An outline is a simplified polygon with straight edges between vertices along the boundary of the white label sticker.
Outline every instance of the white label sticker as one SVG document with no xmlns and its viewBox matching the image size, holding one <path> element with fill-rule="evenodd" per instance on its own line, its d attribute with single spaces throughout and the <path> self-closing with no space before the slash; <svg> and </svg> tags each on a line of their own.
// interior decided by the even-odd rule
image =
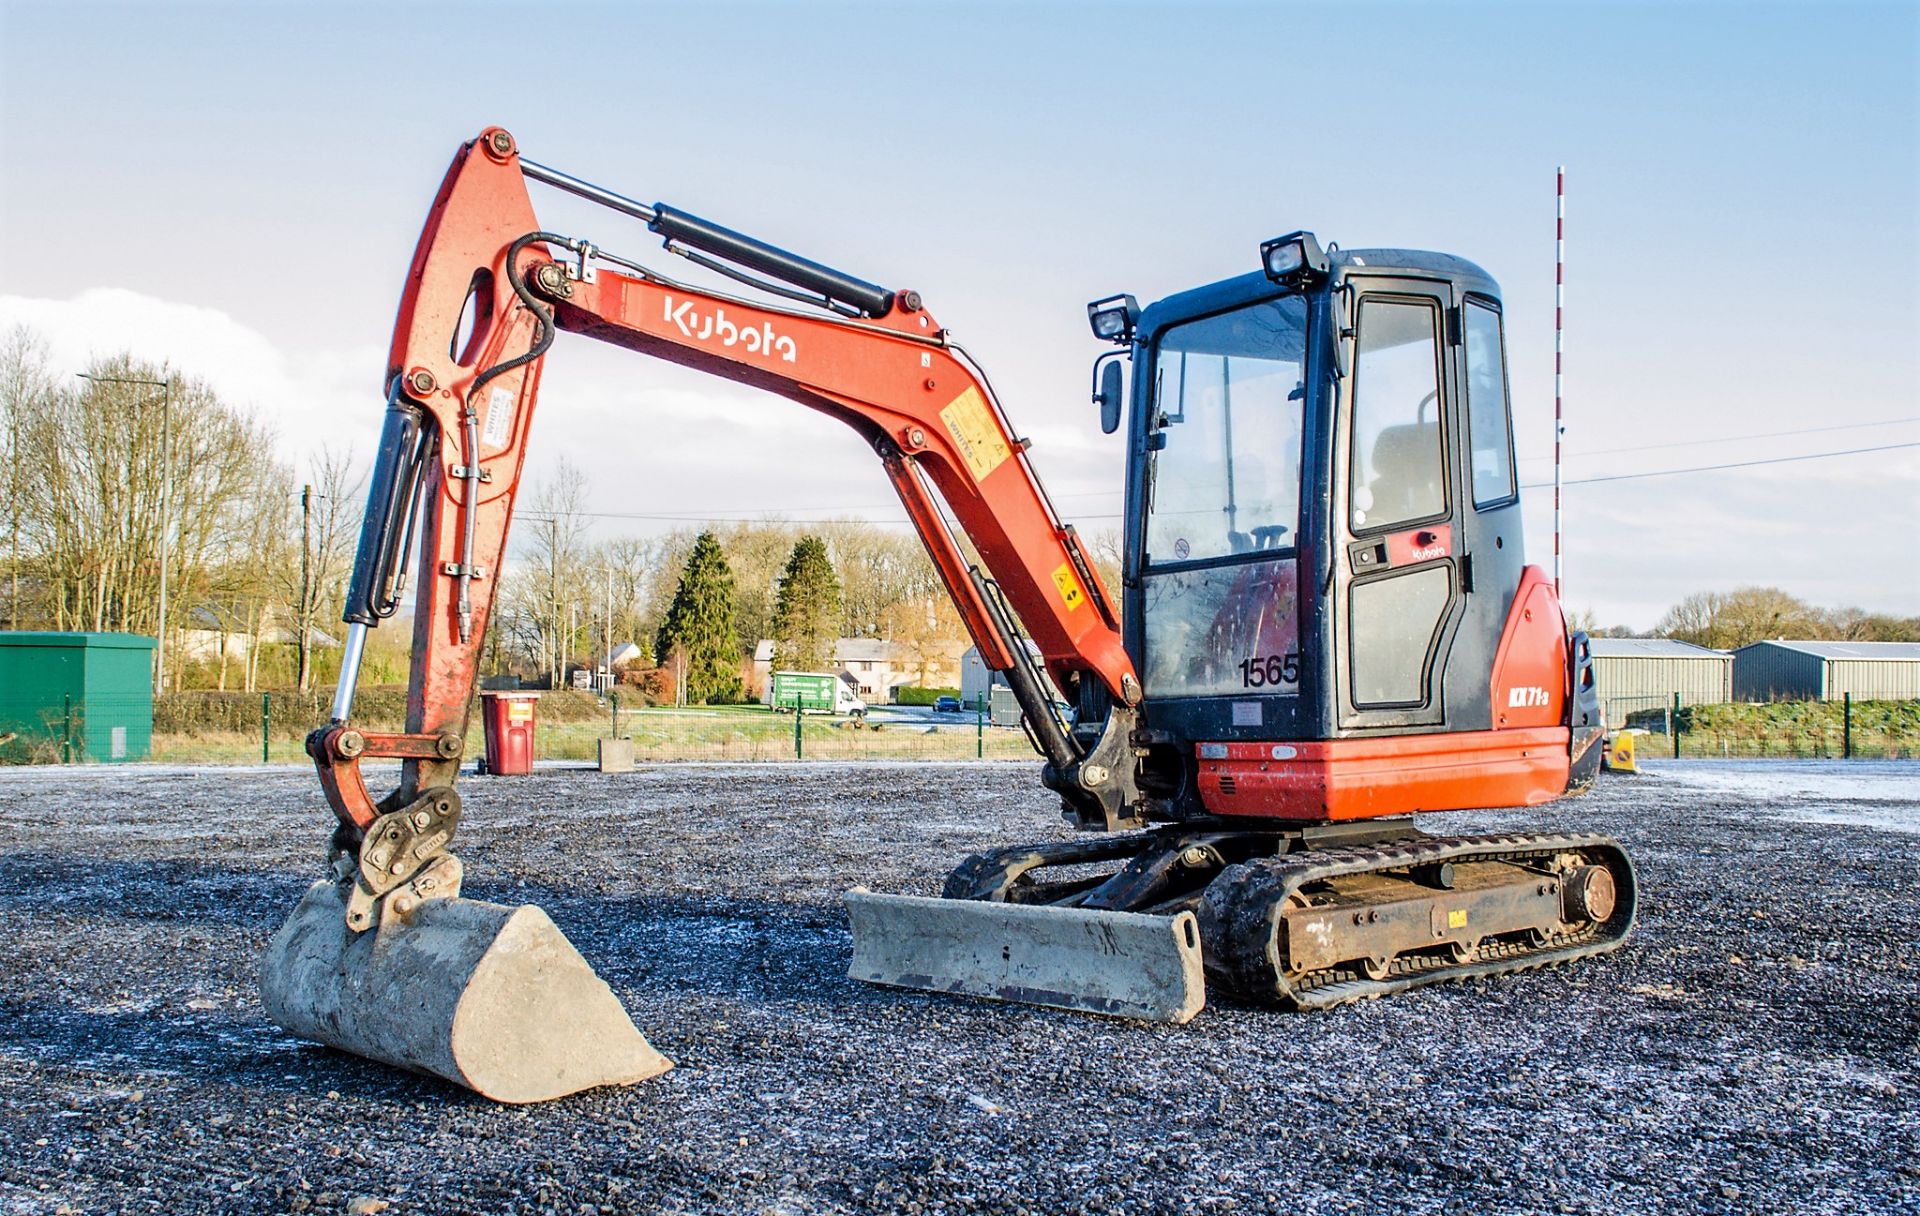
<svg viewBox="0 0 1920 1216">
<path fill-rule="evenodd" d="M 1232 725 L 1237 726 L 1260 726 L 1262 722 L 1262 706 L 1260 701 L 1237 701 L 1232 704 Z"/>
<path fill-rule="evenodd" d="M 119 760 L 127 758 L 127 728 L 123 726 L 115 726 L 111 728 L 110 741 L 110 759 Z"/>
<path fill-rule="evenodd" d="M 483 446 L 498 448 L 506 446 L 512 425 L 515 401 L 513 393 L 506 387 L 500 386 L 492 389 L 489 397 L 487 411 L 482 433 Z"/>
</svg>

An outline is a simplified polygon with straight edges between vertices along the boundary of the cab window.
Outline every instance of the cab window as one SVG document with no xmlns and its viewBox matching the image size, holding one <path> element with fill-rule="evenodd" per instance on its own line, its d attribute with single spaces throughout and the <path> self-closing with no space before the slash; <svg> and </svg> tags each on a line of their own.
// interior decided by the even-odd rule
<svg viewBox="0 0 1920 1216">
<path fill-rule="evenodd" d="M 1511 443 L 1509 404 L 1504 365 L 1501 313 L 1484 302 L 1469 299 L 1464 310 L 1464 334 L 1473 496 L 1476 507 L 1498 506 L 1511 500 L 1516 492 Z"/>
<path fill-rule="evenodd" d="M 1447 513 L 1439 386 L 1438 307 L 1431 301 L 1365 297 L 1360 305 L 1354 380 L 1350 502 L 1352 531 L 1369 532 Z"/>
<path fill-rule="evenodd" d="M 1151 466 L 1146 544 L 1148 563 L 1155 566 L 1293 549 L 1299 509 L 1305 386 L 1306 307 L 1300 297 L 1290 295 L 1168 328 L 1158 343 L 1154 367 L 1153 426 L 1161 446 Z"/>
</svg>

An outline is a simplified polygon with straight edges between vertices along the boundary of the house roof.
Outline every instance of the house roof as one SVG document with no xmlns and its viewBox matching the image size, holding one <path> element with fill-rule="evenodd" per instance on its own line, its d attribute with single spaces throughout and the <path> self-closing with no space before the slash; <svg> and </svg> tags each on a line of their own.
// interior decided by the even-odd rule
<svg viewBox="0 0 1920 1216">
<path fill-rule="evenodd" d="M 1660 638 L 1624 638 L 1594 637 L 1589 640 L 1594 658 L 1722 659 L 1728 658 L 1728 652 L 1703 647 L 1680 640 Z"/>
<path fill-rule="evenodd" d="M 859 661 L 890 661 L 894 650 L 893 643 L 885 639 L 867 638 L 841 638 L 835 644 L 835 659 L 840 662 Z"/>
<path fill-rule="evenodd" d="M 1782 640 L 1759 641 L 1737 649 L 1736 654 L 1762 646 L 1781 648 L 1811 655 L 1824 659 L 1920 662 L 1920 642 L 1858 642 Z"/>
<path fill-rule="evenodd" d="M 834 661 L 840 663 L 855 661 L 888 662 L 894 657 L 894 644 L 886 639 L 868 638 L 843 638 L 835 640 Z M 755 646 L 753 656 L 755 662 L 771 662 L 777 643 L 771 639 L 760 639 Z"/>
</svg>

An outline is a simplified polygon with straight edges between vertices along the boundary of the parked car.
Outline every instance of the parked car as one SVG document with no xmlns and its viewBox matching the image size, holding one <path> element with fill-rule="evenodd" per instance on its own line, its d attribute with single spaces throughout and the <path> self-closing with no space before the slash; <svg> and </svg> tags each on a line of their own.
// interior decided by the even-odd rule
<svg viewBox="0 0 1920 1216">
<path fill-rule="evenodd" d="M 953 696 L 943 695 L 937 698 L 933 706 L 935 712 L 948 712 L 957 713 L 962 711 L 963 705 L 959 698 Z"/>
</svg>

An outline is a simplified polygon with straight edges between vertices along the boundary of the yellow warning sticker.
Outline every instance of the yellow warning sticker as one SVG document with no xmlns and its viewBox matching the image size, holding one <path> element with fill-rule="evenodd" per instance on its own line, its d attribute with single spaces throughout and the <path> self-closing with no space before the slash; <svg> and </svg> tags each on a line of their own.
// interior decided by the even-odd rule
<svg viewBox="0 0 1920 1216">
<path fill-rule="evenodd" d="M 1448 928 L 1464 928 L 1468 922 L 1468 912 L 1464 909 L 1449 910 L 1448 917 Z"/>
<path fill-rule="evenodd" d="M 1062 600 L 1068 611 L 1076 610 L 1085 601 L 1085 593 L 1070 563 L 1063 562 L 1052 574 L 1053 580 L 1060 592 Z"/>
<path fill-rule="evenodd" d="M 989 408 L 977 389 L 971 386 L 941 411 L 941 418 L 976 481 L 984 479 L 1011 455 L 1011 450 Z"/>
</svg>

